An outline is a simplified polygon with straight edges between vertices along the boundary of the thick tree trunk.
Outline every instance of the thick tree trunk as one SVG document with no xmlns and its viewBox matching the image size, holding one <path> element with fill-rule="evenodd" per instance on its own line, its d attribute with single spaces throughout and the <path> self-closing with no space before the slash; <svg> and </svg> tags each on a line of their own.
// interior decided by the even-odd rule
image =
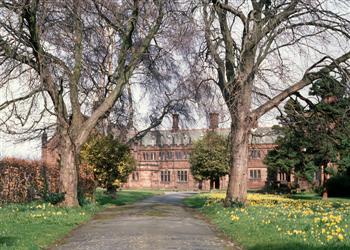
<svg viewBox="0 0 350 250">
<path fill-rule="evenodd" d="M 236 126 L 239 124 L 231 124 L 231 151 L 232 149 L 231 158 L 230 175 L 228 187 L 225 202 L 227 206 L 235 202 L 245 203 L 247 198 L 247 184 L 248 162 L 248 155 L 249 135 L 249 131 L 243 126 Z"/>
<path fill-rule="evenodd" d="M 74 145 L 70 140 L 69 136 L 63 136 L 62 138 L 60 150 L 60 181 L 61 183 L 60 188 L 60 192 L 65 193 L 65 198 L 61 205 L 69 207 L 79 206 L 77 191 L 78 183 L 78 170 L 79 164 L 77 158 L 77 153 Z"/>
<path fill-rule="evenodd" d="M 231 131 L 230 138 L 231 148 L 230 175 L 228 187 L 225 202 L 225 206 L 229 206 L 233 203 L 245 203 L 247 199 L 247 185 L 248 163 L 248 159 L 249 155 L 248 150 L 250 133 L 250 129 L 254 126 L 256 121 L 250 116 L 251 92 L 249 86 L 245 86 L 240 95 L 236 96 L 236 104 L 229 106 L 231 117 Z"/>
</svg>

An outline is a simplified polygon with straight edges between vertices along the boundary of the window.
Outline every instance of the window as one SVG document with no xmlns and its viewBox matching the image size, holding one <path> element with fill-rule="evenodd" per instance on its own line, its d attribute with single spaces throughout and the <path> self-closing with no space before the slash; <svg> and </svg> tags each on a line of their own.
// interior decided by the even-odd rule
<svg viewBox="0 0 350 250">
<path fill-rule="evenodd" d="M 283 172 L 278 172 L 278 180 L 281 181 L 287 181 L 287 174 Z"/>
<path fill-rule="evenodd" d="M 139 179 L 139 173 L 137 172 L 133 172 L 132 175 L 132 180 L 134 181 L 138 181 Z"/>
<path fill-rule="evenodd" d="M 159 160 L 164 160 L 165 158 L 165 152 L 159 152 Z"/>
<path fill-rule="evenodd" d="M 155 160 L 156 158 L 156 153 L 154 152 L 144 152 L 143 155 L 143 160 L 147 161 L 151 160 Z"/>
<path fill-rule="evenodd" d="M 184 154 L 183 158 L 186 159 L 189 157 L 189 153 L 185 151 Z"/>
<path fill-rule="evenodd" d="M 177 172 L 177 178 L 178 182 L 187 182 L 187 171 L 185 170 L 180 170 L 178 171 Z"/>
<path fill-rule="evenodd" d="M 254 170 L 250 170 L 250 179 L 256 179 L 254 180 L 261 179 L 261 170 L 256 170 L 256 169 Z"/>
<path fill-rule="evenodd" d="M 178 160 L 182 159 L 182 152 L 180 151 L 176 151 L 175 154 L 177 160 Z"/>
<path fill-rule="evenodd" d="M 251 150 L 250 151 L 250 158 L 253 159 L 259 159 L 261 157 L 260 152 L 261 151 L 257 149 L 253 149 Z"/>
<path fill-rule="evenodd" d="M 161 182 L 170 182 L 170 171 L 161 171 Z"/>
<path fill-rule="evenodd" d="M 172 151 L 168 151 L 167 154 L 167 159 L 172 159 L 173 157 L 173 152 Z"/>
</svg>

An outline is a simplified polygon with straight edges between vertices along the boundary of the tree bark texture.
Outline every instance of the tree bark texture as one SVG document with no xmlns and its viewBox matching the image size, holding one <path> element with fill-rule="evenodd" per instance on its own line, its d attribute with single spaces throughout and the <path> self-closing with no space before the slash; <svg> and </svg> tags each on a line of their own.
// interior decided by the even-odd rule
<svg viewBox="0 0 350 250">
<path fill-rule="evenodd" d="M 78 172 L 79 165 L 77 157 L 77 154 L 75 146 L 72 142 L 68 135 L 62 136 L 62 138 L 60 149 L 60 192 L 65 193 L 65 198 L 61 205 L 69 207 L 79 206 L 78 197 Z"/>
<path fill-rule="evenodd" d="M 248 163 L 249 152 L 248 149 L 249 144 L 250 130 L 255 124 L 250 112 L 251 100 L 250 96 L 251 94 L 251 84 L 247 83 L 241 84 L 239 85 L 243 87 L 238 92 L 234 101 L 228 105 L 231 117 L 231 125 L 230 142 L 231 148 L 230 171 L 230 175 L 226 197 L 225 202 L 227 206 L 235 202 L 241 203 L 245 203 L 247 198 L 247 185 Z"/>
</svg>

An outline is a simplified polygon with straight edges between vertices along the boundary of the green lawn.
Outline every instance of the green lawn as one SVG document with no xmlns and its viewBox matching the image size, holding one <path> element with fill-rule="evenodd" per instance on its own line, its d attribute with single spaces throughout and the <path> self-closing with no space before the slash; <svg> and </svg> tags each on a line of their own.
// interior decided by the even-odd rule
<svg viewBox="0 0 350 250">
<path fill-rule="evenodd" d="M 87 205 L 80 208 L 64 208 L 58 207 L 45 203 L 13 204 L 0 206 L 0 249 L 39 249 L 47 247 L 55 241 L 61 238 L 78 225 L 88 220 L 97 212 L 102 210 L 107 206 L 129 204 L 160 193 L 159 191 L 122 191 L 117 193 L 117 199 L 112 199 L 103 194 L 102 190 L 98 190 L 96 194 L 96 203 Z"/>
<path fill-rule="evenodd" d="M 109 196 L 104 194 L 102 189 L 98 189 L 96 193 L 96 202 L 101 205 L 117 205 L 117 206 L 130 204 L 138 201 L 155 195 L 159 195 L 163 193 L 162 191 L 154 190 L 126 190 L 117 193 L 117 198 L 113 199 Z"/>
<path fill-rule="evenodd" d="M 224 208 L 221 202 L 225 195 L 221 193 L 211 193 L 209 194 L 201 194 L 190 197 L 185 200 L 186 205 L 196 208 L 229 237 L 235 242 L 241 245 L 244 249 L 257 250 L 291 250 L 296 249 L 309 250 L 321 250 L 350 249 L 350 199 L 332 199 L 329 201 L 323 201 L 313 195 L 287 197 L 285 196 L 254 194 L 249 194 L 249 205 L 243 208 Z"/>
<path fill-rule="evenodd" d="M 321 196 L 315 193 L 297 193 L 299 194 L 294 194 L 290 196 L 293 199 L 310 200 L 321 200 L 322 198 Z M 328 200 L 330 201 L 337 202 L 350 202 L 350 196 L 348 199 L 347 197 L 341 198 L 330 197 Z"/>
</svg>

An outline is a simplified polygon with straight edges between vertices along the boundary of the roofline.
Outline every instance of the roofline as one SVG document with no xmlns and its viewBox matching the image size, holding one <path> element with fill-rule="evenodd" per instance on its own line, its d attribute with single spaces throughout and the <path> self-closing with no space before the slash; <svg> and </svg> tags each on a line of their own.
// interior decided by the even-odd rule
<svg viewBox="0 0 350 250">
<path fill-rule="evenodd" d="M 189 131 L 197 131 L 210 130 L 215 131 L 220 130 L 218 131 L 226 130 L 230 130 L 230 128 L 228 127 L 224 128 L 210 129 L 209 127 L 207 128 L 191 128 L 193 129 L 179 128 L 178 130 L 174 131 L 171 129 L 153 129 L 148 132 L 154 132 L 158 131 L 163 132 L 172 132 Z M 259 128 L 266 129 L 272 129 L 272 126 L 266 126 L 262 127 L 258 127 L 255 129 L 261 129 Z"/>
</svg>

